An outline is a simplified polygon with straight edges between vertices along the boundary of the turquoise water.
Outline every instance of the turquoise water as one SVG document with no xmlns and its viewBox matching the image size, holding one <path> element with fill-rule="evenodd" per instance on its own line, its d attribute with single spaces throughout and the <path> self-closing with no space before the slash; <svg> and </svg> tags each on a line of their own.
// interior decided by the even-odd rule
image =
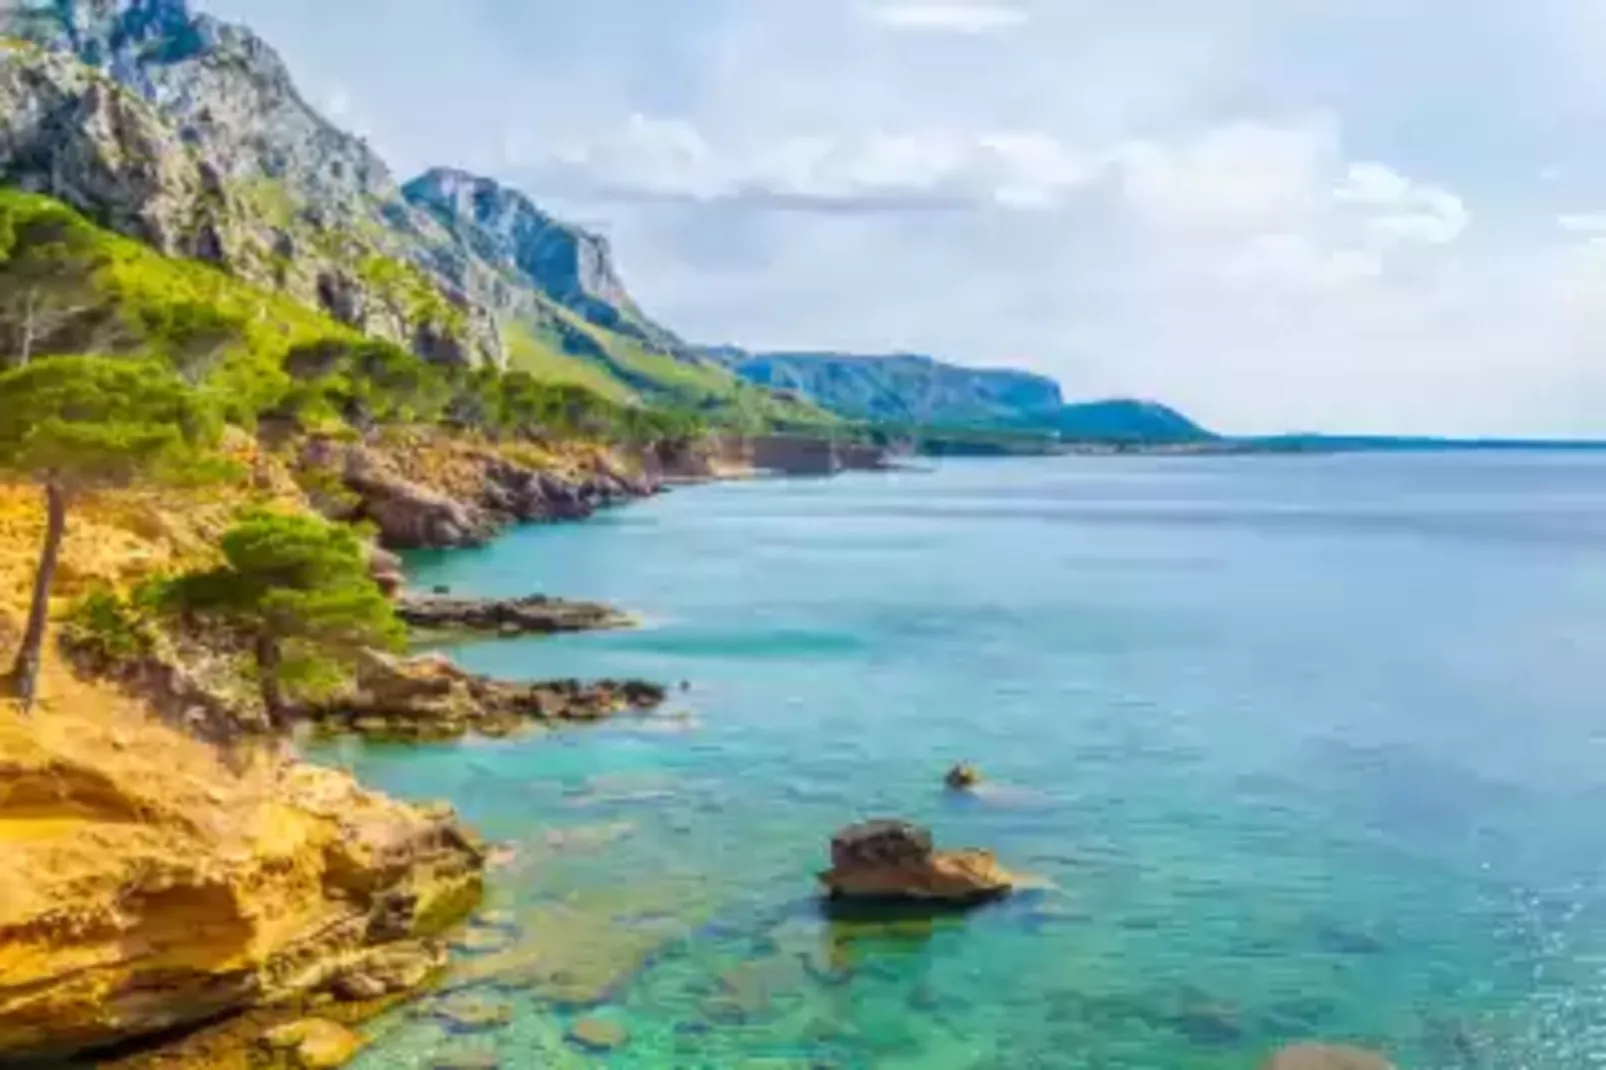
<svg viewBox="0 0 1606 1070">
<path fill-rule="evenodd" d="M 444 799 L 517 854 L 494 878 L 490 905 L 522 929 L 516 951 L 458 961 L 489 976 L 470 992 L 514 1011 L 508 1026 L 464 1038 L 416 1015 L 394 1014 L 358 1068 L 433 1066 L 444 1052 L 496 1053 L 504 1066 L 1251 1069 L 1277 1043 L 1319 1035 L 1384 1047 L 1408 1070 L 1575 1070 L 1606 1065 L 1606 456 L 1449 454 L 1417 457 L 1069 459 L 947 463 L 937 471 L 691 488 L 575 526 L 521 529 L 488 549 L 414 559 L 415 582 L 488 595 L 534 591 L 611 601 L 648 617 L 637 632 L 474 644 L 454 651 L 473 669 L 512 676 L 637 676 L 690 686 L 663 717 L 508 741 L 404 749 L 341 743 L 320 755 L 401 796 Z M 835 827 L 874 814 L 928 822 L 942 844 L 982 846 L 1057 887 L 959 917 L 865 920 L 822 917 L 811 884 Z M 563 1034 L 583 1014 L 624 1025 L 629 1040 L 606 1055 L 581 1052 Z M 978 763 L 991 789 L 973 800 L 945 796 L 941 776 L 958 759 Z"/>
</svg>

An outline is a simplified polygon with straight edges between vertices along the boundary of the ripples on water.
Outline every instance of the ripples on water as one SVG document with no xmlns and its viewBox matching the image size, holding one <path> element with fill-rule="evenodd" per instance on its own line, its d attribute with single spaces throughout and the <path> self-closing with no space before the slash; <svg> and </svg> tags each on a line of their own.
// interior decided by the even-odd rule
<svg viewBox="0 0 1606 1070">
<path fill-rule="evenodd" d="M 475 645 L 457 651 L 472 668 L 514 676 L 629 675 L 690 682 L 695 724 L 627 723 L 538 739 L 407 749 L 341 744 L 323 755 L 402 795 L 448 798 L 491 836 L 518 844 L 516 861 L 496 878 L 491 905 L 522 925 L 522 944 L 484 969 L 500 979 L 471 991 L 515 1010 L 507 1028 L 466 1038 L 402 1013 L 387 1021 L 361 1067 L 433 1066 L 442 1052 L 498 1054 L 504 1066 L 1246 1069 L 1278 1042 L 1318 1035 L 1384 1046 L 1411 1070 L 1577 1070 L 1606 1065 L 1606 925 L 1602 673 L 1606 660 L 1606 456 L 1549 454 L 1248 459 L 1094 459 L 947 463 L 938 472 L 688 489 L 581 526 L 524 530 L 483 551 L 417 559 L 417 582 L 484 594 L 531 590 L 616 601 L 655 622 L 643 631 Z M 984 845 L 1059 886 L 965 917 L 873 923 L 821 917 L 810 885 L 834 827 L 874 812 L 929 821 L 944 843 Z M 630 1040 L 606 1056 L 582 1052 L 562 1036 L 580 1014 L 623 1024 Z M 944 798 L 940 776 L 958 758 L 978 762 L 996 786 L 974 801 Z"/>
</svg>

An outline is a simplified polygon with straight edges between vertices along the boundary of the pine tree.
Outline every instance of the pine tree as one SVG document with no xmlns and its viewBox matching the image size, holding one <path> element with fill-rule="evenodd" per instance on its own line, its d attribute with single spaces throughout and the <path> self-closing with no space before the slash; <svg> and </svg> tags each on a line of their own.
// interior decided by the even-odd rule
<svg viewBox="0 0 1606 1070">
<path fill-rule="evenodd" d="M 226 563 L 219 569 L 179 580 L 172 594 L 184 609 L 219 616 L 250 635 L 256 662 L 262 700 L 273 725 L 283 728 L 291 705 L 291 690 L 310 689 L 340 679 L 344 669 L 365 649 L 399 649 L 406 634 L 392 606 L 371 576 L 364 548 L 351 529 L 310 517 L 260 512 L 246 518 L 221 540 Z"/>
<path fill-rule="evenodd" d="M 39 359 L 0 375 L 0 470 L 38 484 L 44 492 L 47 521 L 24 637 L 5 683 L 26 710 L 33 704 L 52 587 L 71 505 L 84 494 L 155 479 L 184 478 L 195 470 L 219 430 L 202 398 L 166 367 L 152 362 L 93 356 L 66 356 Z"/>
</svg>

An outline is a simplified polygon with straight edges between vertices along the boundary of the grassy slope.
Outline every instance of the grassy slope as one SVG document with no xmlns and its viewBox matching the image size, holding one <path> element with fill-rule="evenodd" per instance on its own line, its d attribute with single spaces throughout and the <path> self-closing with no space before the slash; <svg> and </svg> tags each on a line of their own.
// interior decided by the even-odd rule
<svg viewBox="0 0 1606 1070">
<path fill-rule="evenodd" d="M 583 358 L 564 353 L 559 345 L 543 337 L 539 331 L 522 325 L 513 325 L 505 331 L 509 369 L 523 371 L 540 380 L 580 386 L 619 404 L 629 404 L 639 401 L 638 395 L 604 368 Z"/>
<path fill-rule="evenodd" d="M 53 285 L 71 293 L 70 302 L 92 308 L 100 319 L 92 330 L 74 329 L 52 349 L 168 353 L 198 333 L 212 368 L 207 378 L 229 402 L 230 416 L 244 422 L 275 403 L 291 384 L 282 367 L 285 354 L 295 347 L 328 339 L 356 340 L 359 333 L 284 295 L 265 291 L 204 263 L 166 257 L 140 243 L 102 229 L 53 199 L 0 187 L 0 227 L 22 236 L 25 245 L 59 244 L 66 269 L 53 275 Z M 509 329 L 510 366 L 547 382 L 576 385 L 618 405 L 670 405 L 699 410 L 716 421 L 749 428 L 773 421 L 795 424 L 827 424 L 835 420 L 821 411 L 755 388 L 714 364 L 690 363 L 560 310 L 567 324 L 586 334 L 606 354 L 609 365 L 564 351 L 557 341 L 523 325 Z M 24 266 L 0 255 L 0 289 L 21 292 Z"/>
</svg>

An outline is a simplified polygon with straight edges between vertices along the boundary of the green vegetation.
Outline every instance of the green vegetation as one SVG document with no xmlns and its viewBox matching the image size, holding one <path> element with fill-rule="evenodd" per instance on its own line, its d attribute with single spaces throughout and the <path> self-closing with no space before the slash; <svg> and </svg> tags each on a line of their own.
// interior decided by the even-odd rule
<svg viewBox="0 0 1606 1070">
<path fill-rule="evenodd" d="M 366 649 L 399 650 L 405 642 L 405 629 L 370 574 L 364 548 L 351 529 L 309 517 L 259 512 L 247 517 L 221 540 L 225 564 L 216 570 L 180 577 L 169 587 L 172 604 L 183 611 L 218 620 L 244 633 L 252 645 L 262 702 L 274 726 L 282 726 L 295 697 L 319 695 L 346 679 L 353 663 Z"/>
<path fill-rule="evenodd" d="M 583 358 L 565 353 L 560 342 L 547 332 L 515 324 L 505 332 L 504 341 L 508 354 L 508 369 L 525 373 L 538 380 L 584 388 L 611 402 L 622 405 L 639 403 L 637 395 L 621 381 L 611 376 L 606 369 Z"/>
<path fill-rule="evenodd" d="M 378 292 L 410 323 L 431 323 L 449 334 L 462 334 L 467 328 L 465 312 L 448 302 L 431 280 L 416 266 L 387 256 L 371 254 L 362 259 L 357 267 L 357 274 Z"/>
<path fill-rule="evenodd" d="M 682 360 L 564 313 L 563 324 L 595 344 L 599 359 L 566 351 L 551 331 L 515 325 L 507 332 L 512 355 L 508 372 L 428 364 L 401 347 L 371 339 L 282 294 L 266 292 L 201 262 L 167 258 L 141 244 L 104 231 L 58 201 L 0 188 L 0 295 L 0 337 L 14 356 L 109 351 L 163 363 L 218 399 L 222 417 L 247 428 L 266 415 L 289 418 L 308 428 L 366 430 L 394 422 L 440 423 L 497 437 L 532 438 L 584 437 L 627 442 L 694 435 L 711 426 L 745 431 L 827 424 L 833 417 L 742 382 L 712 364 Z M 373 255 L 362 263 L 367 278 L 418 314 L 463 314 L 436 293 L 416 267 Z M 265 181 L 252 194 L 273 203 L 284 191 Z"/>
<path fill-rule="evenodd" d="M 43 358 L 0 375 L 0 469 L 41 486 L 46 499 L 47 521 L 24 638 L 8 679 L 9 688 L 28 709 L 34 698 L 50 594 L 72 500 L 85 493 L 147 479 L 191 480 L 218 428 L 200 395 L 169 369 L 153 362 L 89 356 Z"/>
<path fill-rule="evenodd" d="M 74 600 L 62 620 L 63 643 L 101 665 L 126 665 L 149 655 L 156 649 L 159 630 L 157 622 L 167 597 L 167 584 L 160 576 L 141 581 L 126 598 L 108 584 L 98 584 Z"/>
</svg>

